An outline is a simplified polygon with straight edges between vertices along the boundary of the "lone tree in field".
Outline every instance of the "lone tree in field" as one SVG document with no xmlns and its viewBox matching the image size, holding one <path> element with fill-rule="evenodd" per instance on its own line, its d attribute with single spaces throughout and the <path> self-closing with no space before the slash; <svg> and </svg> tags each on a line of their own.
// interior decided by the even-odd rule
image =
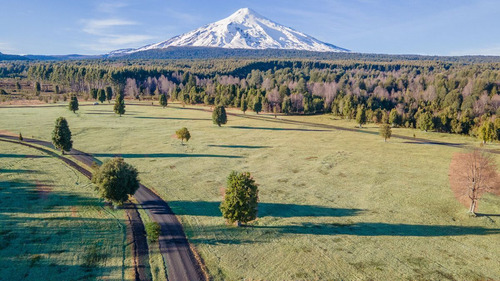
<svg viewBox="0 0 500 281">
<path fill-rule="evenodd" d="M 79 109 L 79 105 L 78 100 L 76 96 L 77 95 L 72 95 L 70 99 L 69 106 L 69 110 L 73 112 L 74 114 Z"/>
<path fill-rule="evenodd" d="M 166 94 L 161 94 L 160 97 L 159 101 L 160 105 L 164 108 L 168 105 L 168 102 Z"/>
<path fill-rule="evenodd" d="M 98 100 L 102 103 L 106 100 L 106 93 L 104 89 L 100 89 L 99 92 L 98 96 Z"/>
<path fill-rule="evenodd" d="M 111 87 L 109 86 L 107 86 L 105 92 L 106 90 L 106 99 L 108 102 L 109 103 L 112 98 L 113 92 Z"/>
<path fill-rule="evenodd" d="M 220 209 L 225 219 L 230 223 L 236 222 L 239 227 L 242 223 L 246 223 L 257 218 L 258 194 L 258 187 L 254 180 L 248 172 L 239 173 L 234 171 L 232 171 L 227 180 L 227 189 L 226 187 L 224 198 L 220 206 Z"/>
<path fill-rule="evenodd" d="M 359 106 L 361 107 L 358 107 L 356 118 L 356 122 L 358 123 L 360 128 L 362 128 L 362 125 L 366 124 L 367 119 L 366 114 L 366 110 L 364 106 Z"/>
<path fill-rule="evenodd" d="M 500 180 L 496 171 L 496 167 L 492 158 L 488 155 L 477 150 L 466 153 L 456 153 L 453 157 L 450 166 L 450 171 L 449 176 L 451 188 L 456 198 L 462 203 L 469 208 L 469 213 L 475 215 L 478 203 L 479 200 L 484 193 L 489 192 L 500 194 Z"/>
<path fill-rule="evenodd" d="M 117 94 L 116 97 L 114 107 L 114 111 L 117 115 L 118 113 L 120 117 L 125 113 L 125 104 L 123 94 Z"/>
<path fill-rule="evenodd" d="M 227 122 L 227 117 L 226 112 L 224 106 L 220 105 L 218 106 L 216 106 L 213 111 L 212 116 L 213 123 L 218 125 L 219 127 L 223 124 L 226 124 Z"/>
<path fill-rule="evenodd" d="M 491 142 L 495 139 L 495 135 L 494 124 L 490 121 L 488 120 L 482 124 L 478 131 L 478 136 L 481 141 L 482 139 L 483 144 L 486 144 L 486 142 Z"/>
<path fill-rule="evenodd" d="M 67 120 L 63 117 L 59 117 L 56 121 L 54 131 L 53 129 L 52 138 L 52 142 L 54 146 L 62 151 L 63 155 L 65 151 L 69 152 L 72 148 L 71 132 L 68 125 Z"/>
<path fill-rule="evenodd" d="M 380 130 L 379 132 L 382 137 L 383 137 L 385 142 L 386 142 L 386 140 L 390 138 L 392 134 L 392 130 L 389 124 L 383 124 L 380 126 Z"/>
<path fill-rule="evenodd" d="M 19 141 L 23 141 L 24 140 L 22 135 L 23 134 L 19 133 L 19 138 L 18 136 Z"/>
<path fill-rule="evenodd" d="M 178 139 L 181 139 L 181 143 L 183 143 L 184 140 L 189 141 L 189 140 L 191 137 L 191 136 L 187 128 L 185 127 L 182 128 L 176 131 L 176 135 Z"/>
<path fill-rule="evenodd" d="M 129 164 L 124 162 L 123 158 L 113 158 L 115 159 L 108 160 L 93 174 L 92 181 L 97 187 L 97 189 L 102 197 L 116 205 L 122 205 L 127 200 L 129 195 L 134 195 L 139 187 L 138 173 L 136 169 Z"/>
<path fill-rule="evenodd" d="M 243 113 L 245 114 L 248 108 L 248 104 L 245 96 L 243 95 L 241 98 L 240 108 Z"/>
</svg>

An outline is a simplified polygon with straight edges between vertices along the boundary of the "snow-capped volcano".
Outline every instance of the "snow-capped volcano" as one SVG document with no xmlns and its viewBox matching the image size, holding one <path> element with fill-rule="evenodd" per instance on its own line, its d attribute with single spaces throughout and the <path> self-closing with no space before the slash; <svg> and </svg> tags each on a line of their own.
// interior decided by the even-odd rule
<svg viewBox="0 0 500 281">
<path fill-rule="evenodd" d="M 149 45 L 136 49 L 128 49 L 111 52 L 112 55 L 123 54 L 127 54 L 156 49 L 164 49 L 171 46 L 182 47 L 186 46 L 207 47 L 214 47 L 236 49 L 284 49 L 314 51 L 325 52 L 348 52 L 349 50 L 341 48 L 331 44 L 325 43 L 303 33 L 276 23 L 260 15 L 254 11 L 248 8 L 243 8 L 226 18 L 181 35 L 177 36 L 165 41 Z"/>
</svg>

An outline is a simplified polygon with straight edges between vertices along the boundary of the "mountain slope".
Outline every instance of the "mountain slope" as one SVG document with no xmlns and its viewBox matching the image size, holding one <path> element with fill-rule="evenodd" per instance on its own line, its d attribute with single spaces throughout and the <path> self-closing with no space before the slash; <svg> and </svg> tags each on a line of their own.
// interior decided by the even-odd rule
<svg viewBox="0 0 500 281">
<path fill-rule="evenodd" d="M 164 49 L 172 46 L 181 47 L 189 46 L 198 47 L 213 47 L 235 49 L 273 49 L 300 50 L 322 52 L 348 52 L 348 50 L 318 40 L 303 33 L 276 23 L 247 8 L 243 8 L 226 18 L 181 35 L 177 36 L 165 41 L 149 45 L 136 49 L 129 49 L 113 51 L 110 55 L 128 54 L 143 51 L 159 49 Z"/>
</svg>

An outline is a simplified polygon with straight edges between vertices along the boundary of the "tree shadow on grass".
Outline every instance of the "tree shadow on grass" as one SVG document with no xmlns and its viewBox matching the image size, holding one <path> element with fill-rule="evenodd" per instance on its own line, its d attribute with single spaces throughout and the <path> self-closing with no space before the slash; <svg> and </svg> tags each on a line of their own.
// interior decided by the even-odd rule
<svg viewBox="0 0 500 281">
<path fill-rule="evenodd" d="M 50 156 L 44 155 L 39 155 L 21 154 L 0 154 L 0 158 L 46 158 Z"/>
<path fill-rule="evenodd" d="M 227 126 L 230 128 L 239 129 L 258 130 L 262 130 L 281 131 L 292 131 L 311 132 L 327 132 L 332 130 L 309 129 L 293 128 L 283 128 L 263 127 L 258 127 L 240 126 Z"/>
<path fill-rule="evenodd" d="M 209 121 L 213 119 L 205 118 L 191 118 L 173 117 L 152 117 L 142 116 L 134 117 L 134 118 L 143 119 L 149 119 L 166 120 L 181 120 L 198 121 Z"/>
<path fill-rule="evenodd" d="M 132 154 L 128 153 L 122 154 L 98 153 L 93 153 L 92 155 L 95 157 L 111 157 L 134 158 L 244 158 L 243 156 L 231 155 L 226 155 L 206 154 L 196 154 L 174 153 L 164 153 L 142 154 Z"/>
<path fill-rule="evenodd" d="M 476 226 L 435 225 L 423 225 L 401 224 L 377 223 L 327 224 L 303 223 L 302 224 L 281 226 L 252 226 L 256 228 L 271 229 L 283 234 L 303 234 L 326 235 L 345 235 L 368 236 L 391 236 L 414 237 L 428 237 L 451 236 L 480 235 L 489 235 L 500 234 L 500 228 L 487 228 Z"/>
<path fill-rule="evenodd" d="M 41 171 L 26 169 L 1 169 L 0 167 L 0 174 L 5 173 L 12 173 L 29 174 L 39 174 L 43 173 Z"/>
<path fill-rule="evenodd" d="M 191 242 L 211 245 L 224 244 L 241 244 L 260 243 L 272 241 L 284 235 L 309 235 L 328 236 L 345 235 L 373 237 L 377 236 L 400 237 L 432 237 L 480 235 L 496 235 L 500 234 L 500 228 L 486 228 L 478 226 L 430 225 L 395 224 L 383 223 L 300 223 L 291 225 L 277 225 L 270 226 L 250 224 L 246 226 L 240 227 L 221 225 L 206 226 L 198 229 L 198 234 L 190 240 Z M 250 235 L 253 239 L 247 239 Z"/>
<path fill-rule="evenodd" d="M 458 143 L 442 142 L 424 141 L 406 141 L 402 143 L 409 144 L 418 144 L 435 145 L 439 145 L 455 147 L 463 147 L 467 145 L 464 143 Z"/>
<path fill-rule="evenodd" d="M 209 147 L 227 148 L 235 148 L 252 149 L 270 148 L 272 147 L 270 146 L 261 146 L 243 145 L 206 145 Z"/>
<path fill-rule="evenodd" d="M 99 199 L 95 198 L 83 197 L 77 194 L 61 191 L 53 192 L 54 185 L 47 181 L 32 181 L 17 180 L 13 181 L 0 181 L 0 198 L 1 212 L 5 214 L 8 213 L 27 213 L 31 214 L 40 213 L 46 213 L 67 212 L 67 207 L 73 207 L 95 205 L 101 204 Z"/>
<path fill-rule="evenodd" d="M 279 203 L 270 203 L 262 202 L 258 204 L 258 217 L 280 217 L 284 218 L 297 217 L 341 217 L 357 215 L 364 210 L 359 209 L 354 209 L 334 208 L 312 205 L 285 204 Z M 221 212 L 219 208 L 221 202 L 209 201 L 170 201 L 169 204 L 176 215 L 206 216 L 219 217 L 221 216 Z"/>
</svg>

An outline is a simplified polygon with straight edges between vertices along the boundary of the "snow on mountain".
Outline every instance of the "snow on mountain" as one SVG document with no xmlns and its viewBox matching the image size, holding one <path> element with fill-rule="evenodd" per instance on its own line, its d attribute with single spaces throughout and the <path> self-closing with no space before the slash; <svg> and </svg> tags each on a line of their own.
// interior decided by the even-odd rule
<svg viewBox="0 0 500 281">
<path fill-rule="evenodd" d="M 243 8 L 226 18 L 181 35 L 177 36 L 165 41 L 149 45 L 136 49 L 128 49 L 113 51 L 110 55 L 126 54 L 155 49 L 163 49 L 173 46 L 181 47 L 186 46 L 209 47 L 214 47 L 236 49 L 287 49 L 326 52 L 349 52 L 349 50 L 325 43 L 303 33 L 276 23 L 260 15 L 254 11 L 248 8 Z"/>
</svg>

